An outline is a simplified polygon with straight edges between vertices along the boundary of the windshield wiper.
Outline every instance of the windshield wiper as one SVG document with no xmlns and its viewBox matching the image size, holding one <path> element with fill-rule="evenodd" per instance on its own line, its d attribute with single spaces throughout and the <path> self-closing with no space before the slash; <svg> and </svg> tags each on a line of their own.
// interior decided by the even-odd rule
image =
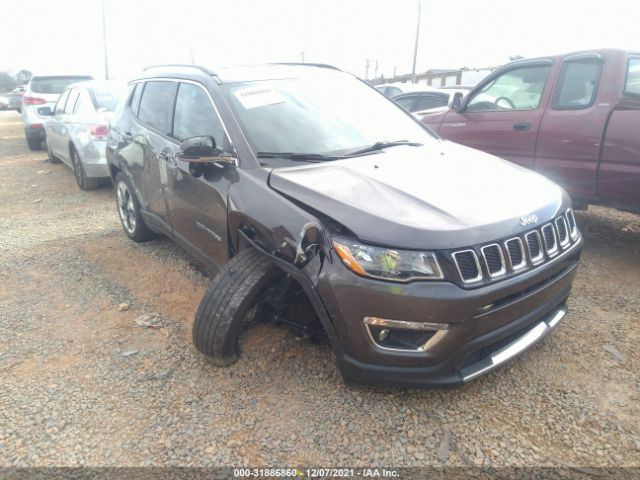
<svg viewBox="0 0 640 480">
<path fill-rule="evenodd" d="M 255 155 L 259 158 L 280 158 L 292 160 L 297 161 L 327 161 L 341 159 L 345 157 L 341 156 L 334 156 L 315 153 L 303 153 L 281 152 L 259 152 Z"/>
<path fill-rule="evenodd" d="M 381 150 L 385 148 L 404 145 L 409 146 L 422 146 L 422 143 L 415 142 L 411 142 L 407 140 L 399 140 L 395 141 L 382 141 L 374 143 L 374 144 L 347 154 L 346 156 L 355 156 Z"/>
</svg>

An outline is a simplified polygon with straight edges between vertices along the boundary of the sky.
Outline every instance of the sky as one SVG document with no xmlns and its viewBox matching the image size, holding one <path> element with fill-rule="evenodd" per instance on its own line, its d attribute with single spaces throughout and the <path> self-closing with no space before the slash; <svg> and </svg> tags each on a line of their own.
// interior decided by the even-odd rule
<svg viewBox="0 0 640 480">
<path fill-rule="evenodd" d="M 329 63 L 362 77 L 366 77 L 365 60 L 369 59 L 369 79 L 376 73 L 388 76 L 411 72 L 417 21 L 417 4 L 422 3 L 417 73 L 433 68 L 490 67 L 506 63 L 512 55 L 531 57 L 599 47 L 615 47 L 640 50 L 640 0 L 483 0 L 322 0 L 104 0 L 110 77 L 124 80 L 146 65 L 165 63 L 189 63 L 193 60 L 206 66 L 254 63 L 302 61 Z M 14 22 L 3 21 L 0 30 L 0 71 L 16 72 L 21 69 L 45 73 L 85 73 L 104 78 L 101 8 L 101 0 L 45 0 L 5 1 L 0 2 L 3 17 L 15 18 Z"/>
</svg>

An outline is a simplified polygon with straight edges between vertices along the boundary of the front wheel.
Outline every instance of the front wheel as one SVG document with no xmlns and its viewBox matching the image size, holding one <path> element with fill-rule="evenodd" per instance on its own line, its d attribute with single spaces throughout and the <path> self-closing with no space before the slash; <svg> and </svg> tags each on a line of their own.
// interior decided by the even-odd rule
<svg viewBox="0 0 640 480">
<path fill-rule="evenodd" d="M 261 296 L 265 291 L 282 277 L 282 272 L 265 257 L 253 248 L 248 248 L 232 258 L 211 282 L 202 299 L 195 317 L 192 333 L 195 346 L 202 353 L 212 358 L 217 366 L 227 366 L 236 362 L 241 355 L 240 337 L 244 327 L 248 325 L 256 314 Z"/>
<path fill-rule="evenodd" d="M 115 178 L 114 183 L 118 212 L 125 232 L 134 242 L 144 242 L 154 238 L 158 235 L 147 227 L 141 215 L 139 203 L 130 186 L 122 173 L 118 173 Z"/>
</svg>

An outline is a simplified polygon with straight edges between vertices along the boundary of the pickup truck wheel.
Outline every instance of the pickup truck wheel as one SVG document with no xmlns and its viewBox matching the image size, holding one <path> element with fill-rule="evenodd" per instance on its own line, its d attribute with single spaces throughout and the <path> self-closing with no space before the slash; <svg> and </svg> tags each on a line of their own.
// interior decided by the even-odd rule
<svg viewBox="0 0 640 480">
<path fill-rule="evenodd" d="M 141 215 L 139 203 L 132 189 L 122 173 L 118 173 L 115 178 L 114 183 L 117 206 L 120 219 L 126 234 L 134 241 L 139 243 L 151 240 L 157 237 L 157 234 L 147 227 Z"/>
<path fill-rule="evenodd" d="M 240 340 L 242 329 L 249 324 L 257 312 L 256 304 L 263 292 L 282 276 L 282 272 L 252 247 L 243 251 L 231 259 L 212 281 L 206 291 L 197 311 L 192 332 L 194 344 L 200 352 L 212 358 L 213 362 L 219 366 L 227 366 L 236 362 L 241 355 Z"/>
</svg>

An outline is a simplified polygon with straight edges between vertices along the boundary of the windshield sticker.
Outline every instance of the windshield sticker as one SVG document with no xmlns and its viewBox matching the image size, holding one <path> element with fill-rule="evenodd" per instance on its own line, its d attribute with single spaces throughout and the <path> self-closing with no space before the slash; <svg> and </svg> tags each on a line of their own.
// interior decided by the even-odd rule
<svg viewBox="0 0 640 480">
<path fill-rule="evenodd" d="M 236 90 L 233 92 L 236 97 L 241 103 L 245 109 L 249 109 L 284 103 L 285 99 L 280 93 L 267 87 L 247 87 Z"/>
</svg>

